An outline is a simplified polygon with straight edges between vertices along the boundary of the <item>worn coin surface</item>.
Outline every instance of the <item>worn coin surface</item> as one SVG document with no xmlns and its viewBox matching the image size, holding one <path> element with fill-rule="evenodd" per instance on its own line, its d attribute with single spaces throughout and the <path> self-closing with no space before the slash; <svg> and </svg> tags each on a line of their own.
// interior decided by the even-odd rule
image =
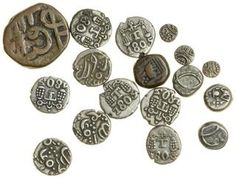
<svg viewBox="0 0 236 179">
<path fill-rule="evenodd" d="M 228 140 L 228 133 L 226 129 L 223 125 L 218 123 L 219 122 L 210 121 L 212 122 L 208 122 L 201 126 L 201 127 L 199 130 L 199 138 L 202 145 L 209 149 L 216 150 L 220 149 L 224 147 Z"/>
<path fill-rule="evenodd" d="M 166 60 L 162 55 L 156 54 L 151 54 L 153 55 L 149 55 L 141 56 L 137 62 L 135 64 L 133 69 L 135 78 L 135 81 L 141 86 L 147 88 L 151 88 L 159 86 L 163 84 L 168 78 L 170 73 L 169 66 Z"/>
<path fill-rule="evenodd" d="M 162 40 L 166 42 L 171 42 L 175 40 L 178 34 L 178 30 L 176 26 L 172 24 L 166 24 L 162 26 L 159 31 L 159 34 Z"/>
<path fill-rule="evenodd" d="M 218 62 L 214 61 L 209 61 L 205 63 L 204 64 L 202 68 L 202 71 L 205 76 L 211 78 L 213 78 L 219 75 L 220 71 L 220 66 Z"/>
<path fill-rule="evenodd" d="M 116 32 L 116 41 L 117 45 L 122 52 L 127 55 L 131 57 L 138 57 L 143 53 L 145 54 L 149 52 L 154 42 L 155 38 L 155 30 L 152 24 L 146 19 L 142 17 L 130 17 L 126 19 L 126 22 L 121 22 Z"/>
<path fill-rule="evenodd" d="M 48 175 L 57 175 L 62 173 L 67 170 L 71 163 L 71 152 L 67 145 L 63 142 L 62 141 L 55 138 L 48 138 L 39 143 L 34 152 L 33 157 L 33 161 L 37 169 L 41 172 Z"/>
<path fill-rule="evenodd" d="M 85 9 L 78 11 L 73 17 L 70 26 L 71 33 L 74 39 L 81 45 L 87 48 L 98 48 L 104 45 L 109 39 L 111 35 L 112 29 L 111 31 L 112 27 L 109 18 L 105 16 L 105 14 L 97 10 L 89 9 Z"/>
<path fill-rule="evenodd" d="M 69 100 L 69 92 L 70 94 L 69 86 L 67 82 L 59 78 L 51 77 L 43 77 L 37 80 L 33 86 L 31 90 L 31 95 L 30 97 L 31 101 L 35 107 L 36 108 L 40 111 L 46 113 L 56 113 L 62 110 L 67 104 Z"/>
<path fill-rule="evenodd" d="M 174 54 L 174 58 L 175 56 L 176 61 L 182 65 L 189 65 L 194 59 L 195 55 L 194 51 L 191 47 L 186 45 L 183 45 L 179 47 L 175 50 Z"/>
<path fill-rule="evenodd" d="M 40 3 L 30 7 L 19 13 L 12 18 L 9 23 L 6 27 L 4 33 L 3 41 L 5 50 L 8 55 L 15 61 L 24 66 L 35 67 L 40 67 L 48 65 L 52 62 L 61 54 L 68 44 L 70 35 L 68 26 L 66 21 L 64 17 L 53 7 L 49 5 Z"/>
<path fill-rule="evenodd" d="M 100 95 L 100 105 L 104 112 L 113 118 L 120 119 L 130 116 L 137 108 L 139 104 L 140 99 L 139 95 L 139 91 L 135 83 L 134 82 L 127 79 L 121 78 L 116 78 L 118 79 L 111 80 L 105 83 L 103 86 L 105 92 L 101 94 Z"/>
<path fill-rule="evenodd" d="M 162 124 L 166 124 L 170 125 L 177 117 L 180 111 L 180 107 L 181 101 L 180 103 L 180 98 L 176 97 L 175 92 L 174 90 L 167 88 L 163 87 L 159 87 L 151 90 L 144 96 L 141 102 L 141 106 L 140 107 L 143 118 L 147 120 L 149 124 L 154 126 Z"/>
<path fill-rule="evenodd" d="M 77 138 L 84 143 L 93 145 L 94 144 L 98 144 L 104 141 L 108 136 L 110 132 L 111 127 L 111 123 L 109 117 L 104 113 L 100 111 L 95 112 L 97 111 L 91 109 L 87 109 L 80 112 L 76 117 L 73 124 L 73 131 Z"/>
<path fill-rule="evenodd" d="M 167 164 L 172 162 L 176 160 L 180 154 L 181 152 L 181 141 L 176 131 L 170 127 L 165 125 L 161 125 L 155 127 L 149 132 L 146 143 L 146 146 L 148 154 L 151 159 L 154 159 L 154 162 L 160 164 Z"/>
<path fill-rule="evenodd" d="M 201 86 L 203 82 L 204 78 L 200 70 L 196 67 L 191 65 L 187 65 L 182 67 L 176 71 L 173 77 L 173 81 L 172 79 L 174 89 L 182 96 L 186 96 L 184 97 L 190 96 L 196 92 Z"/>
<path fill-rule="evenodd" d="M 206 90 L 204 94 L 204 101 L 207 107 L 212 110 L 215 111 L 221 111 L 227 108 L 230 104 L 233 98 L 232 95 L 231 90 L 227 87 L 221 84 L 217 84 L 213 85 Z"/>
<path fill-rule="evenodd" d="M 88 49 L 79 54 L 73 64 L 74 76 L 78 82 L 79 82 L 83 85 L 90 86 L 88 87 L 93 87 L 101 85 L 109 79 L 111 72 L 111 62 L 109 57 L 103 52 L 99 50 L 95 49 Z"/>
</svg>

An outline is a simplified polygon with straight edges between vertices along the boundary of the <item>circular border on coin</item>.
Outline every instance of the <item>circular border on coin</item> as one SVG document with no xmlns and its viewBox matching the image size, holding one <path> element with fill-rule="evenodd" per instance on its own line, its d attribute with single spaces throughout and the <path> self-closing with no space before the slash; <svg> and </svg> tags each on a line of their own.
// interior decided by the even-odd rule
<svg viewBox="0 0 236 179">
<path fill-rule="evenodd" d="M 203 64 L 202 71 L 205 76 L 211 78 L 213 78 L 219 75 L 220 71 L 220 66 L 218 62 L 214 61 L 207 61 L 207 62 Z"/>
<path fill-rule="evenodd" d="M 175 58 L 178 63 L 185 66 L 185 65 L 189 65 L 194 59 L 195 55 L 194 51 L 190 46 L 186 45 L 182 45 L 180 46 L 175 50 L 174 55 Z"/>
<path fill-rule="evenodd" d="M 162 26 L 159 31 L 159 34 L 162 40 L 166 42 L 171 42 L 175 40 L 178 34 L 178 30 L 176 26 L 172 24 L 166 24 Z"/>
</svg>

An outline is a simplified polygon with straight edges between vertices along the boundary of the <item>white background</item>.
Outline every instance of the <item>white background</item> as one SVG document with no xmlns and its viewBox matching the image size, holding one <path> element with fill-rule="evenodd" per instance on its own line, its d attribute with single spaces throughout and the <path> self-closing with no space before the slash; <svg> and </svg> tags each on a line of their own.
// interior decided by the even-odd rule
<svg viewBox="0 0 236 179">
<path fill-rule="evenodd" d="M 99 102 L 99 94 L 103 91 L 102 86 L 94 88 L 89 88 L 81 85 L 74 79 L 72 71 L 72 64 L 78 54 L 85 49 L 76 43 L 72 37 L 67 48 L 55 62 L 43 68 L 35 69 L 30 69 L 20 66 L 4 53 L 2 42 L 0 49 L 1 56 L 0 61 L 1 96 L 0 101 L 0 143 L 0 178 L 26 178 L 41 179 L 49 177 L 37 171 L 32 160 L 32 154 L 37 144 L 46 137 L 56 137 L 67 143 L 72 152 L 72 163 L 68 170 L 57 178 L 71 179 L 76 178 L 110 178 L 163 178 L 167 179 L 176 178 L 212 178 L 216 179 L 229 178 L 235 178 L 236 142 L 236 134 L 235 101 L 223 112 L 211 112 L 205 105 L 203 101 L 203 93 L 211 84 L 222 83 L 229 87 L 236 97 L 235 73 L 236 29 L 236 6 L 233 0 L 172 0 L 113 0 L 80 0 L 60 1 L 53 0 L 41 2 L 49 3 L 62 13 L 69 23 L 73 15 L 79 10 L 85 8 L 97 9 L 105 13 L 111 20 L 113 27 L 113 34 L 108 43 L 100 49 L 107 53 L 111 58 L 113 67 L 110 79 L 122 77 L 134 80 L 132 70 L 136 59 L 123 55 L 115 43 L 115 32 L 118 24 L 130 16 L 143 16 L 153 23 L 157 33 L 154 45 L 150 53 L 159 53 L 165 56 L 169 63 L 171 71 L 170 77 L 164 86 L 172 88 L 172 75 L 181 66 L 173 59 L 173 51 L 180 45 L 186 44 L 191 46 L 195 52 L 195 59 L 192 64 L 201 69 L 204 62 L 208 60 L 217 60 L 221 66 L 221 74 L 215 79 L 206 78 L 200 90 L 192 96 L 187 98 L 181 97 L 182 103 L 180 115 L 171 126 L 178 132 L 182 142 L 182 153 L 174 163 L 166 165 L 159 165 L 150 160 L 147 154 L 145 144 L 148 133 L 152 127 L 143 119 L 139 109 L 129 118 L 118 120 L 112 119 L 112 128 L 110 136 L 104 143 L 94 146 L 86 145 L 77 140 L 72 131 L 72 123 L 76 114 L 81 110 L 89 108 L 100 109 Z M 49 75 L 64 78 L 71 86 L 71 97 L 68 106 L 58 114 L 45 114 L 36 110 L 30 101 L 30 90 L 35 81 L 40 77 Z M 229 140 L 225 147 L 217 151 L 208 150 L 201 145 L 198 139 L 198 129 L 204 123 L 213 120 L 220 122 L 229 130 Z M 24 9 L 38 2 L 34 0 L 19 1 L 15 0 L 8 0 L 0 5 L 0 33 L 2 38 L 3 31 L 12 16 Z M 161 40 L 158 34 L 159 28 L 166 23 L 173 23 L 178 27 L 179 33 L 177 39 L 171 43 L 166 43 Z M 140 87 L 140 93 L 142 98 L 149 90 Z"/>
</svg>

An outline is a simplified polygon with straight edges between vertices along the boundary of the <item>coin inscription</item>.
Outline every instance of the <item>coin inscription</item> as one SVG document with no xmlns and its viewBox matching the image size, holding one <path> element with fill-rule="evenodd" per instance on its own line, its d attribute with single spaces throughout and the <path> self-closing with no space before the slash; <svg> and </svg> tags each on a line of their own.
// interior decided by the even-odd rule
<svg viewBox="0 0 236 179">
<path fill-rule="evenodd" d="M 202 70 L 203 73 L 206 77 L 213 78 L 219 75 L 220 71 L 220 67 L 219 63 L 218 63 L 215 61 L 209 61 L 205 63 L 204 64 Z"/>
<path fill-rule="evenodd" d="M 178 32 L 178 30 L 176 26 L 172 24 L 167 24 L 163 25 L 160 29 L 159 34 L 162 40 L 166 42 L 171 42 L 175 40 L 177 36 Z"/>
<path fill-rule="evenodd" d="M 194 59 L 195 55 L 194 51 L 191 47 L 186 45 L 183 45 L 179 47 L 175 50 L 174 54 L 174 58 L 175 56 L 176 61 L 182 65 L 189 65 Z"/>
</svg>

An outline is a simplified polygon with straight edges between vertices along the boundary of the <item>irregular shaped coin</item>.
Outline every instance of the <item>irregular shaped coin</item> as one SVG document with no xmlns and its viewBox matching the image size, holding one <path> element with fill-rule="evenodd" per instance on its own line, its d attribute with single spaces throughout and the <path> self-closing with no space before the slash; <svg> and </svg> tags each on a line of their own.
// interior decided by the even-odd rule
<svg viewBox="0 0 236 179">
<path fill-rule="evenodd" d="M 179 47 L 175 50 L 174 54 L 174 58 L 175 56 L 176 61 L 182 65 L 189 65 L 194 59 L 195 55 L 194 51 L 191 47 L 186 45 L 183 45 Z"/>
<path fill-rule="evenodd" d="M 178 30 L 176 26 L 172 24 L 167 24 L 163 25 L 160 29 L 159 34 L 162 40 L 166 42 L 171 42 L 175 40 L 177 36 L 178 32 Z"/>
<path fill-rule="evenodd" d="M 206 77 L 213 78 L 219 75 L 220 71 L 220 67 L 219 63 L 218 63 L 215 61 L 209 61 L 205 63 L 204 64 L 202 68 L 202 71 L 203 73 Z"/>
</svg>

